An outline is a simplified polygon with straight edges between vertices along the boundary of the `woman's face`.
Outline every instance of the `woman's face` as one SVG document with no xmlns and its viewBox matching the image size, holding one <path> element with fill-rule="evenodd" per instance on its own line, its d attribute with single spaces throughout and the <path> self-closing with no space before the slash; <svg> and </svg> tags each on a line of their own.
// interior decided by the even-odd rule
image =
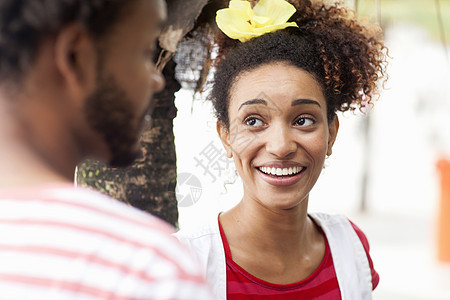
<svg viewBox="0 0 450 300">
<path fill-rule="evenodd" d="M 327 120 L 327 105 L 321 86 L 308 72 L 285 63 L 270 63 L 241 74 L 230 89 L 229 117 L 230 123 L 228 130 L 218 122 L 218 131 L 228 155 L 233 157 L 235 164 L 244 184 L 244 201 L 253 200 L 271 209 L 291 209 L 308 199 L 308 195 L 321 173 L 326 155 L 330 155 L 338 128 L 337 117 L 329 124 Z"/>
</svg>

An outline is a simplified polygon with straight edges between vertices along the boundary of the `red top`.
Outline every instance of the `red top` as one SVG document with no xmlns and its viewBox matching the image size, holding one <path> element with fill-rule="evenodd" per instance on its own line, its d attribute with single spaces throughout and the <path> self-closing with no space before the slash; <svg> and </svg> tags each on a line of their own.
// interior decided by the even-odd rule
<svg viewBox="0 0 450 300">
<path fill-rule="evenodd" d="M 250 274 L 232 260 L 230 248 L 220 222 L 219 227 L 225 252 L 227 268 L 227 300 L 253 299 L 276 300 L 282 299 L 291 300 L 310 300 L 314 299 L 319 300 L 341 299 L 340 291 L 328 242 L 324 234 L 326 248 L 324 257 L 320 265 L 316 271 L 307 278 L 299 282 L 285 285 L 279 284 L 274 284 L 260 279 Z M 369 245 L 366 237 L 362 231 L 355 225 L 351 223 L 362 243 L 367 255 L 372 275 L 372 285 L 374 290 L 378 284 L 379 280 L 379 274 L 374 270 L 372 261 L 369 254 Z"/>
</svg>

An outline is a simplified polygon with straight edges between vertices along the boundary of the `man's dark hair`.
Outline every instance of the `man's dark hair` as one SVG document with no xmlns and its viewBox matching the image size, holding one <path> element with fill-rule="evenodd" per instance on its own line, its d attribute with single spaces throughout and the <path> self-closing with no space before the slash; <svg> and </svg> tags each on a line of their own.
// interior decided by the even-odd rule
<svg viewBox="0 0 450 300">
<path fill-rule="evenodd" d="M 43 40 L 57 34 L 64 26 L 78 22 L 96 39 L 102 37 L 120 17 L 124 7 L 134 1 L 128 0 L 0 0 L 0 81 L 19 82 L 33 63 Z"/>
</svg>

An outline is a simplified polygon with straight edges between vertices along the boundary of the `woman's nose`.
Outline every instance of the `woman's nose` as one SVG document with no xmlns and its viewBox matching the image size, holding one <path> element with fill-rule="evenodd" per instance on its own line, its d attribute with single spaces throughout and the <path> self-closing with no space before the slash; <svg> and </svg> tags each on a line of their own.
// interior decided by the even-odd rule
<svg viewBox="0 0 450 300">
<path fill-rule="evenodd" d="M 269 129 L 269 133 L 267 136 L 266 147 L 266 151 L 272 154 L 278 158 L 284 158 L 295 152 L 297 148 L 297 144 L 293 138 L 291 132 L 287 126 L 281 126 L 273 126 Z"/>
</svg>

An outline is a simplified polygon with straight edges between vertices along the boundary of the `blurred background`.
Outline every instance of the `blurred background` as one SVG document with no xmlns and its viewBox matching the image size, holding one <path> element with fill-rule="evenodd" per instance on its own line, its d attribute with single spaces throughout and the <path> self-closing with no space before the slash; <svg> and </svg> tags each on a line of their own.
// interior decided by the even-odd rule
<svg viewBox="0 0 450 300">
<path fill-rule="evenodd" d="M 365 232 L 371 244 L 371 254 L 376 268 L 380 275 L 380 283 L 373 296 L 380 300 L 417 299 L 431 300 L 450 299 L 450 261 L 450 214 L 450 199 L 441 193 L 450 190 L 450 183 L 441 183 L 442 172 L 450 172 L 450 167 L 443 163 L 450 158 L 450 0 L 348 0 L 348 6 L 357 10 L 360 16 L 381 24 L 390 56 L 388 71 L 389 78 L 377 102 L 367 116 L 357 113 L 339 114 L 341 126 L 332 156 L 327 161 L 323 173 L 310 196 L 310 210 L 345 214 Z M 175 102 L 178 112 L 174 122 L 174 130 L 177 160 L 178 183 L 176 189 L 179 211 L 179 224 L 181 228 L 194 227 L 216 217 L 218 212 L 229 209 L 239 201 L 242 195 L 241 183 L 235 172 L 233 163 L 226 158 L 216 133 L 215 120 L 205 94 L 196 96 L 191 89 L 185 88 L 177 92 Z M 436 167 L 441 160 L 441 168 Z"/>
</svg>

